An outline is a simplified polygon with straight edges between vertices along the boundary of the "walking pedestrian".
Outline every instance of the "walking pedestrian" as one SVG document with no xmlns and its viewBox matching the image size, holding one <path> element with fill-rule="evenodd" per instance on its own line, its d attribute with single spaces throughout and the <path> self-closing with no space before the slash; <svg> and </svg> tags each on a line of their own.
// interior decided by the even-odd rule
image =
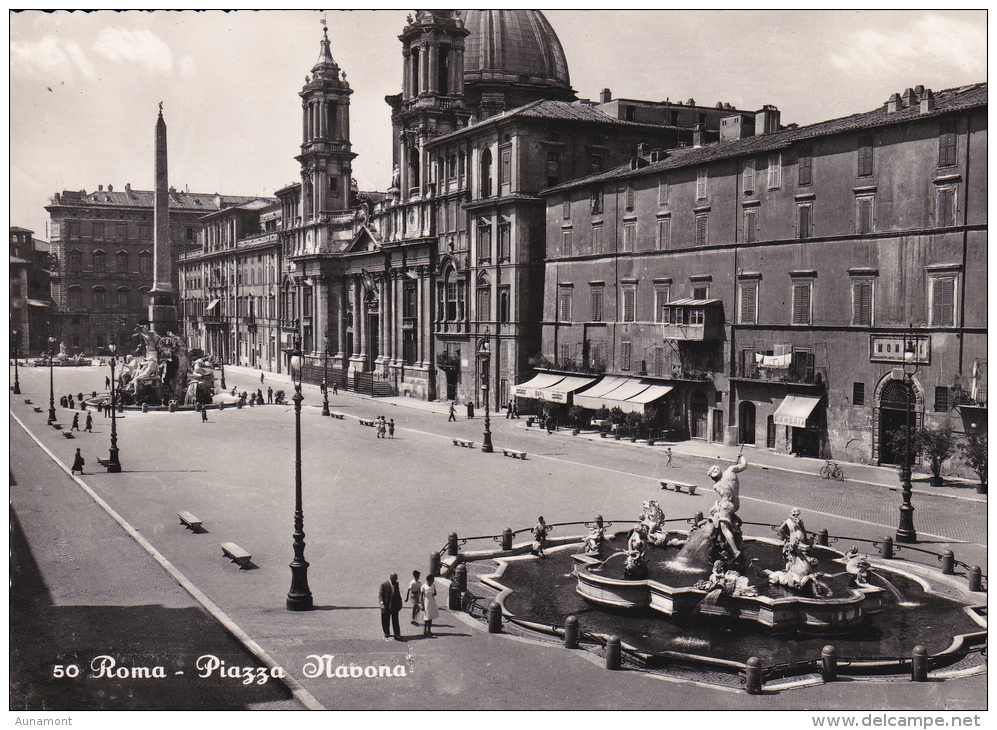
<svg viewBox="0 0 997 730">
<path fill-rule="evenodd" d="M 207 411 L 206 407 L 202 407 L 201 410 L 201 422 L 204 423 L 208 422 L 207 415 Z"/>
<path fill-rule="evenodd" d="M 672 465 L 672 452 L 670 447 L 666 447 L 666 456 L 667 460 L 666 465 L 669 467 L 673 466 Z"/>
<path fill-rule="evenodd" d="M 394 438 L 395 425 L 393 419 L 390 419 L 388 423 L 388 437 L 392 439 Z"/>
<path fill-rule="evenodd" d="M 423 609 L 425 614 L 424 623 L 424 636 L 430 638 L 434 638 L 432 631 L 432 623 L 439 615 L 439 611 L 436 599 L 437 591 L 435 584 L 435 577 L 431 574 L 427 576 L 426 583 L 422 590 L 423 600 Z"/>
<path fill-rule="evenodd" d="M 80 473 L 78 474 L 83 475 L 83 469 L 85 462 L 84 457 L 82 457 L 80 448 L 77 448 L 73 464 L 71 470 L 71 474 Z"/>
<path fill-rule="evenodd" d="M 257 389 L 257 402 L 259 405 L 263 405 L 264 401 L 263 394 L 261 389 Z"/>
<path fill-rule="evenodd" d="M 397 573 L 392 573 L 388 581 L 382 583 L 379 590 L 379 603 L 381 615 L 381 623 L 385 641 L 392 637 L 388 629 L 393 630 L 394 640 L 401 640 L 399 621 L 399 614 L 403 604 L 400 592 Z"/>
<path fill-rule="evenodd" d="M 264 374 L 262 370 L 261 369 L 260 376 L 260 383 L 263 384 L 264 382 Z"/>
<path fill-rule="evenodd" d="M 472 401 L 468 401 L 466 404 L 467 414 L 467 419 L 473 419 L 474 415 L 474 406 Z"/>
<path fill-rule="evenodd" d="M 105 388 L 109 390 L 110 388 L 110 378 L 106 376 L 105 377 Z"/>
<path fill-rule="evenodd" d="M 268 404 L 272 404 L 273 402 L 273 391 L 272 387 L 268 387 L 267 396 L 268 401 L 267 399 Z"/>
<path fill-rule="evenodd" d="M 334 380 L 332 387 L 332 393 L 334 396 L 338 395 L 338 386 L 336 382 Z"/>
<path fill-rule="evenodd" d="M 422 607 L 422 584 L 419 579 L 421 574 L 417 569 L 412 572 L 413 578 L 407 590 L 406 601 L 411 601 L 412 605 L 412 614 L 411 625 L 418 625 L 418 620 Z"/>
<path fill-rule="evenodd" d="M 70 431 L 74 430 L 78 431 L 80 430 L 79 425 L 79 413 L 74 413 L 72 426 Z"/>
<path fill-rule="evenodd" d="M 93 420 L 91 413 L 88 412 L 86 418 L 85 427 L 85 431 L 92 433 Z"/>
<path fill-rule="evenodd" d="M 506 419 L 510 419 L 512 418 L 513 410 L 513 403 L 511 399 L 510 399 L 507 406 Z"/>
<path fill-rule="evenodd" d="M 448 422 L 454 421 L 456 420 L 455 413 L 455 409 L 456 401 L 450 403 L 449 409 L 449 413 Z"/>
</svg>

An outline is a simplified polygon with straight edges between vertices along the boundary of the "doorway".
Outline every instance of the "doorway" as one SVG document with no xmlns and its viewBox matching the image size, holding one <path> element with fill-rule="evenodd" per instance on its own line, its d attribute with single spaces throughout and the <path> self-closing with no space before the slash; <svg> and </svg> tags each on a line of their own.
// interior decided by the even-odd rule
<svg viewBox="0 0 997 730">
<path fill-rule="evenodd" d="M 708 434 L 707 430 L 709 405 L 706 397 L 702 390 L 698 389 L 692 393 L 690 400 L 690 438 L 697 438 L 706 439 Z"/>
<path fill-rule="evenodd" d="M 910 383 L 902 380 L 891 380 L 884 385 L 880 395 L 878 421 L 878 464 L 898 465 L 902 462 L 903 450 L 896 437 L 898 432 L 906 426 L 908 409 L 912 410 L 911 427 L 918 428 L 921 423 L 921 413 L 916 410 L 917 404 L 916 393 Z"/>
<path fill-rule="evenodd" d="M 459 371 L 448 369 L 444 371 L 446 375 L 446 399 L 451 402 L 457 400 L 457 394 L 459 378 Z"/>
<path fill-rule="evenodd" d="M 756 443 L 756 408 L 754 403 L 750 401 L 742 401 L 739 408 L 739 443 L 753 445 Z"/>
</svg>

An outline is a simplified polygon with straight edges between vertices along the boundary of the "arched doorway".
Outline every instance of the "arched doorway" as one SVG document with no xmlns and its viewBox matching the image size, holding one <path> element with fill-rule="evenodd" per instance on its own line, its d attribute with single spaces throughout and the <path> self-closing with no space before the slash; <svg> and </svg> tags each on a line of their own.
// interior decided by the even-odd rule
<svg viewBox="0 0 997 730">
<path fill-rule="evenodd" d="M 702 390 L 698 389 L 692 392 L 690 399 L 690 437 L 706 439 L 708 434 L 708 416 L 709 404 L 705 394 Z"/>
<path fill-rule="evenodd" d="M 739 443 L 754 445 L 756 442 L 756 408 L 754 403 L 750 401 L 742 401 L 739 407 Z"/>
<path fill-rule="evenodd" d="M 896 436 L 897 431 L 904 428 L 907 422 L 908 409 L 912 411 L 911 426 L 915 428 L 920 427 L 922 418 L 918 393 L 911 383 L 904 380 L 891 379 L 882 384 L 877 402 L 878 416 L 876 420 L 878 453 L 877 463 L 899 465 L 903 457 L 902 448 L 898 446 Z"/>
</svg>

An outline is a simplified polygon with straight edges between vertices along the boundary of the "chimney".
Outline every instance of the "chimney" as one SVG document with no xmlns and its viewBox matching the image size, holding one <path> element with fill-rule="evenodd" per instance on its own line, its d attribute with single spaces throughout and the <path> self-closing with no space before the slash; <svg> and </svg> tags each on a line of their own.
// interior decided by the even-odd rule
<svg viewBox="0 0 997 730">
<path fill-rule="evenodd" d="M 753 122 L 746 114 L 736 114 L 721 119 L 720 140 L 722 142 L 737 140 L 746 137 L 752 136 L 754 131 Z"/>
<path fill-rule="evenodd" d="M 103 186 L 104 185 L 100 184 L 98 186 L 98 191 L 101 192 L 103 191 Z"/>
<path fill-rule="evenodd" d="M 643 158 L 648 156 L 649 149 L 649 145 L 646 143 L 639 143 L 637 146 L 637 156 Z"/>
<path fill-rule="evenodd" d="M 917 99 L 912 88 L 907 88 L 904 92 L 902 96 L 902 106 L 906 108 L 910 107 L 912 103 L 916 103 Z"/>
<path fill-rule="evenodd" d="M 125 188 L 125 192 L 129 194 L 131 193 L 131 188 L 130 183 L 126 183 Z"/>
<path fill-rule="evenodd" d="M 604 88 L 600 93 L 600 103 L 604 104 L 609 103 L 612 99 L 612 94 L 610 88 Z"/>
<path fill-rule="evenodd" d="M 769 134 L 778 131 L 780 126 L 780 111 L 773 105 L 764 105 L 762 109 L 756 112 L 755 121 L 755 135 Z"/>
<path fill-rule="evenodd" d="M 886 110 L 888 114 L 895 113 L 899 109 L 901 104 L 900 95 L 897 93 L 893 93 L 889 99 L 886 104 Z"/>
<path fill-rule="evenodd" d="M 703 134 L 702 125 L 698 124 L 693 127 L 693 147 L 697 148 L 702 146 L 702 138 Z"/>
<path fill-rule="evenodd" d="M 113 185 L 109 184 L 107 187 L 108 191 L 109 192 L 113 192 Z"/>
<path fill-rule="evenodd" d="M 931 89 L 925 89 L 920 96 L 920 113 L 924 114 L 934 110 L 935 108 L 935 99 Z"/>
</svg>

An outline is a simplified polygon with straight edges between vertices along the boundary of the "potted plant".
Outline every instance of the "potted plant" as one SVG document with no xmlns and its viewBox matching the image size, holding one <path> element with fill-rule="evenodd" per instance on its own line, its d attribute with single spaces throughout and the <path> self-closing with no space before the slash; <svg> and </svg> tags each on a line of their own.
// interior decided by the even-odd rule
<svg viewBox="0 0 997 730">
<path fill-rule="evenodd" d="M 977 487 L 977 492 L 981 494 L 987 494 L 988 435 L 984 434 L 970 434 L 966 443 L 961 446 L 962 455 L 968 466 L 973 469 L 980 479 L 980 483 Z"/>
<path fill-rule="evenodd" d="M 572 434 L 574 435 L 578 435 L 581 427 L 586 425 L 585 409 L 582 406 L 574 405 L 569 409 L 568 418 L 573 425 Z"/>
<path fill-rule="evenodd" d="M 619 441 L 621 437 L 621 428 L 625 420 L 626 415 L 622 409 L 618 407 L 614 407 L 609 411 L 608 416 L 610 423 L 613 425 L 614 439 Z"/>
<path fill-rule="evenodd" d="M 626 415 L 626 424 L 632 444 L 636 442 L 638 435 L 638 431 L 641 425 L 642 419 L 642 414 L 631 412 Z"/>
<path fill-rule="evenodd" d="M 931 472 L 930 485 L 937 487 L 942 486 L 943 482 L 941 471 L 943 463 L 954 453 L 956 445 L 954 433 L 949 422 L 935 428 L 922 427 L 916 435 L 915 447 L 927 459 Z"/>
</svg>

